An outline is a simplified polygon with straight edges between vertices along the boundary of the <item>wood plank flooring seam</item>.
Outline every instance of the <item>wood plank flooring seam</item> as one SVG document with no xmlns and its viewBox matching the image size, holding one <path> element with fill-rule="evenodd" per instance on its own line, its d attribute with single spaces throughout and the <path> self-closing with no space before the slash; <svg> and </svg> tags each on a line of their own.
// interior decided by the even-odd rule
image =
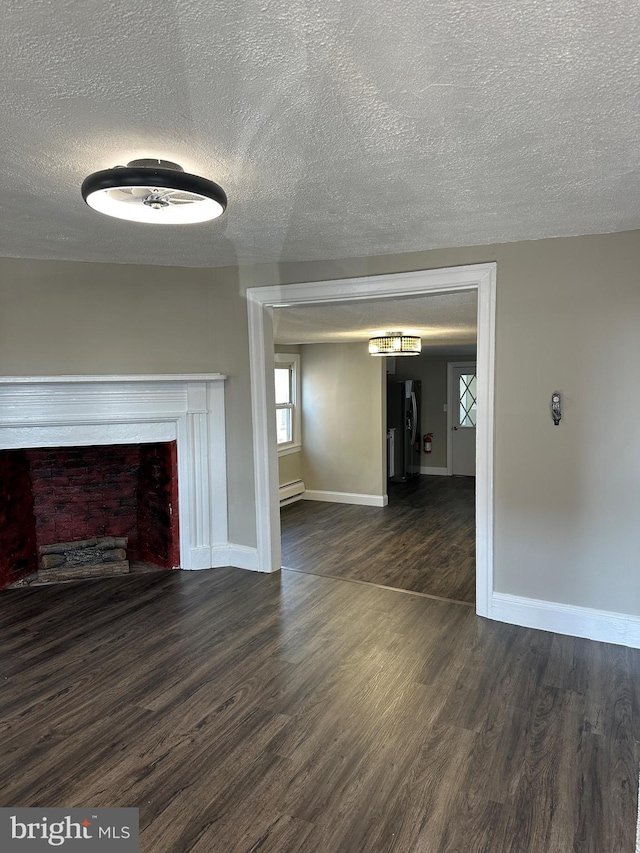
<svg viewBox="0 0 640 853">
<path fill-rule="evenodd" d="M 431 594 L 393 587 L 377 583 L 350 578 L 340 577 L 324 573 L 318 573 L 301 569 L 290 568 L 282 566 L 281 570 L 331 579 L 331 580 L 342 581 L 349 583 L 372 587 L 388 591 L 400 593 L 412 596 L 416 596 L 446 603 L 461 605 L 470 608 L 475 608 L 475 603 L 463 601 L 456 599 L 451 599 Z"/>
</svg>

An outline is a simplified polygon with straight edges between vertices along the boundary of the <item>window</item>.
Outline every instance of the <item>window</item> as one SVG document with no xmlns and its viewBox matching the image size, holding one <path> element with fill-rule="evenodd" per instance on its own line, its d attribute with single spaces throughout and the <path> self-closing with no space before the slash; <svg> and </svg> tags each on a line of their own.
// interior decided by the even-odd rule
<svg viewBox="0 0 640 853">
<path fill-rule="evenodd" d="M 300 432 L 300 422 L 299 403 L 300 399 L 299 356 L 294 354 L 275 353 L 275 392 L 277 445 L 280 454 L 297 451 L 301 447 Z"/>
<path fill-rule="evenodd" d="M 462 427 L 476 427 L 477 415 L 477 397 L 476 384 L 477 380 L 475 374 L 460 374 L 459 379 L 459 425 Z"/>
</svg>

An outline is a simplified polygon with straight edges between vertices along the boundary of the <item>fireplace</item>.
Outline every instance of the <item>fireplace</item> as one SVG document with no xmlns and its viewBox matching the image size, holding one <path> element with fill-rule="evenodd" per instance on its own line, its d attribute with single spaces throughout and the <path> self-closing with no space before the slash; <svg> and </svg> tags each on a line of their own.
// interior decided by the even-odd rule
<svg viewBox="0 0 640 853">
<path fill-rule="evenodd" d="M 148 444 L 47 448 L 0 451 L 0 470 L 15 476 L 0 476 L 0 503 L 4 508 L 5 518 L 11 512 L 16 545 L 11 547 L 11 538 L 0 541 L 0 586 L 17 579 L 33 566 L 33 540 L 38 549 L 55 544 L 102 537 L 126 538 L 127 560 L 152 564 L 159 568 L 172 568 L 180 565 L 177 463 L 176 441 Z"/>
<path fill-rule="evenodd" d="M 10 490 L 0 488 L 0 587 L 36 569 L 38 545 L 102 536 L 123 536 L 129 539 L 129 557 L 167 568 L 199 569 L 229 564 L 224 413 L 224 377 L 216 373 L 177 376 L 49 377 L 0 378 L 0 483 L 11 483 Z"/>
</svg>

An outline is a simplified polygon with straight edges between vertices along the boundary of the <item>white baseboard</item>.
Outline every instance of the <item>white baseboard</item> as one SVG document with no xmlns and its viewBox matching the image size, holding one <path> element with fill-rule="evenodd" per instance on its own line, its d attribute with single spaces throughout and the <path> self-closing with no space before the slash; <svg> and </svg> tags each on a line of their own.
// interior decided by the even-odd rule
<svg viewBox="0 0 640 853">
<path fill-rule="evenodd" d="M 229 543 L 225 543 L 211 547 L 211 559 L 209 567 L 214 568 L 228 566 L 257 571 L 258 569 L 258 559 L 257 548 L 245 546 Z"/>
<path fill-rule="evenodd" d="M 448 476 L 448 469 L 445 467 L 438 467 L 420 466 L 420 474 L 425 475 L 429 475 Z"/>
<path fill-rule="evenodd" d="M 197 570 L 211 568 L 214 553 L 219 546 L 209 547 L 210 546 L 189 547 L 187 559 L 188 564 L 181 567 L 186 570 Z M 217 565 L 224 565 L 223 562 Z"/>
<path fill-rule="evenodd" d="M 229 560 L 228 565 L 235 567 L 254 571 L 258 571 L 258 552 L 256 547 L 245 546 L 234 544 L 229 544 Z"/>
<path fill-rule="evenodd" d="M 352 493 L 330 491 L 306 490 L 302 496 L 302 500 L 309 500 L 360 505 L 382 507 L 388 505 L 388 497 L 386 494 L 381 496 L 377 495 Z"/>
<path fill-rule="evenodd" d="M 632 615 L 522 597 L 502 593 L 494 592 L 491 601 L 491 618 L 516 625 L 635 648 L 640 648 L 640 617 Z"/>
</svg>

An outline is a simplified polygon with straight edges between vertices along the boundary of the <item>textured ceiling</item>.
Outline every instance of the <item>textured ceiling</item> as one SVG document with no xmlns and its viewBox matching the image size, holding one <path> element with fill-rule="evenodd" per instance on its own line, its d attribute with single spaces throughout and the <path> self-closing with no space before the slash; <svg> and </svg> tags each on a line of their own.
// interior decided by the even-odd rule
<svg viewBox="0 0 640 853">
<path fill-rule="evenodd" d="M 0 255 L 202 266 L 336 258 L 640 228 L 638 52 L 640 29 L 637 0 L 360 0 L 279 0 L 212 3 L 208 0 L 86 0 L 4 0 L 0 33 L 0 169 Z M 100 216 L 85 206 L 78 191 L 86 174 L 144 156 L 167 158 L 222 184 L 230 199 L 227 214 L 218 222 L 174 228 L 127 224 Z"/>
<path fill-rule="evenodd" d="M 377 332 L 396 331 L 418 334 L 422 337 L 423 351 L 432 354 L 468 353 L 475 352 L 477 332 L 477 291 L 469 291 L 437 295 L 385 300 L 331 303 L 322 305 L 298 306 L 273 309 L 274 340 L 279 344 L 322 343 L 341 343 L 365 341 Z"/>
</svg>

